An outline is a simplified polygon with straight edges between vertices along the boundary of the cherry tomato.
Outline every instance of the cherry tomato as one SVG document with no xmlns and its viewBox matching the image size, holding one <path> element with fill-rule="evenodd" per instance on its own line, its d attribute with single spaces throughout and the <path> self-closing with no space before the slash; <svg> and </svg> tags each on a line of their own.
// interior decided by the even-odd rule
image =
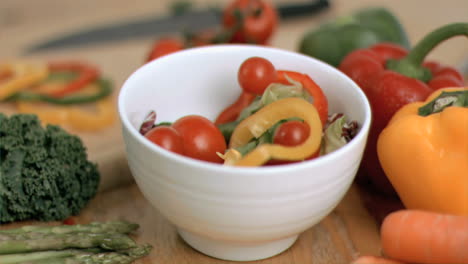
<svg viewBox="0 0 468 264">
<path fill-rule="evenodd" d="M 184 146 L 182 138 L 178 131 L 173 128 L 169 126 L 157 126 L 148 131 L 144 136 L 152 142 L 156 144 L 169 151 L 183 155 L 184 153 Z"/>
<path fill-rule="evenodd" d="M 306 123 L 296 120 L 288 121 L 278 126 L 278 127 L 275 131 L 273 138 L 273 143 L 286 146 L 295 146 L 299 145 L 305 141 L 309 137 L 310 131 L 309 127 Z"/>
<path fill-rule="evenodd" d="M 280 125 L 275 131 L 273 137 L 273 143 L 285 146 L 296 146 L 302 143 L 308 138 L 310 134 L 310 130 L 309 126 L 305 123 L 297 120 L 288 121 Z M 282 165 L 300 162 L 301 161 L 297 161 L 277 160 L 273 159 L 266 163 L 267 166 L 274 165 Z M 305 160 L 310 160 L 315 158 L 319 156 L 319 150 L 318 150 Z"/>
<path fill-rule="evenodd" d="M 175 38 L 163 38 L 156 41 L 151 49 L 146 61 L 147 62 L 151 61 L 164 55 L 166 55 L 184 49 L 184 45 L 183 45 L 182 41 L 179 40 Z"/>
<path fill-rule="evenodd" d="M 299 121 L 287 121 L 279 126 L 275 131 L 273 139 L 273 143 L 282 145 L 287 146 L 296 146 L 302 143 L 307 139 L 310 134 L 310 129 L 308 125 L 303 122 Z M 282 165 L 296 163 L 301 161 L 297 161 L 277 160 L 274 159 L 269 161 L 266 165 Z M 305 160 L 310 160 L 315 158 L 319 156 L 319 150 L 318 150 Z"/>
<path fill-rule="evenodd" d="M 234 0 L 223 10 L 223 26 L 228 29 L 238 29 L 233 35 L 231 42 L 242 43 L 246 43 L 265 44 L 277 28 L 278 14 L 272 4 L 264 0 Z"/>
<path fill-rule="evenodd" d="M 268 60 L 264 58 L 260 57 L 250 57 L 243 62 L 240 67 L 238 73 L 238 81 L 241 87 L 245 92 L 258 95 L 262 95 L 267 86 L 273 82 L 277 80 L 277 73 L 275 68 L 273 64 Z"/>
<path fill-rule="evenodd" d="M 179 132 L 182 138 L 185 152 L 184 155 L 193 158 L 211 162 L 222 163 L 223 161 L 217 154 L 217 152 L 224 153 L 226 149 L 226 142 L 221 132 L 211 121 L 204 117 L 196 115 L 190 115 L 177 119 L 172 125 L 173 128 Z"/>
</svg>

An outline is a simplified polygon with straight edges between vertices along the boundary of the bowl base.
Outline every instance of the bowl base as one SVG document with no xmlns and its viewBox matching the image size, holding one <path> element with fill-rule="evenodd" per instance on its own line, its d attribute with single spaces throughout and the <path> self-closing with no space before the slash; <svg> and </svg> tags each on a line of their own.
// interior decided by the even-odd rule
<svg viewBox="0 0 468 264">
<path fill-rule="evenodd" d="M 182 229 L 178 229 L 178 232 L 185 242 L 198 251 L 206 255 L 224 260 L 237 261 L 253 261 L 268 258 L 281 253 L 291 247 L 297 239 L 299 235 L 296 235 L 278 240 L 259 243 L 244 243 L 216 240 L 195 234 Z"/>
</svg>

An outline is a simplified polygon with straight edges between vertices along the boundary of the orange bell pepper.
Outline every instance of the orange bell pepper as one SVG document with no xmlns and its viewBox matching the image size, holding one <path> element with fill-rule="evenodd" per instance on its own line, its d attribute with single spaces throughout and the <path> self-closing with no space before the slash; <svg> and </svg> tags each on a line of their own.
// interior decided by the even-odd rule
<svg viewBox="0 0 468 264">
<path fill-rule="evenodd" d="M 378 156 L 386 175 L 396 190 L 404 205 L 409 209 L 420 209 L 459 215 L 468 215 L 468 87 L 463 88 L 446 88 L 436 91 L 424 102 L 409 103 L 397 111 L 379 137 L 377 147 Z"/>
<path fill-rule="evenodd" d="M 259 166 L 264 164 L 271 159 L 284 160 L 304 160 L 318 150 L 321 144 L 322 126 L 321 120 L 317 110 L 312 104 L 301 98 L 295 97 L 291 97 L 275 101 L 263 107 L 255 113 L 242 121 L 235 129 L 232 134 L 230 141 L 229 150 L 223 156 L 226 165 L 245 166 Z M 261 144 L 244 156 L 241 155 L 235 148 L 242 146 L 248 143 L 251 139 L 259 137 L 273 125 L 282 120 L 295 117 L 301 119 L 310 126 L 310 136 L 301 144 L 293 147 L 267 143 Z"/>
</svg>

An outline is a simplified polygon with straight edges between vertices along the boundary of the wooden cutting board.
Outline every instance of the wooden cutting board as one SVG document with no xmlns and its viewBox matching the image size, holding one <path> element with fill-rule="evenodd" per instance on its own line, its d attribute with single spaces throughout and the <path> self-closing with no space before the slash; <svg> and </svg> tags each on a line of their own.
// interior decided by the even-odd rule
<svg viewBox="0 0 468 264">
<path fill-rule="evenodd" d="M 356 186 L 354 185 L 334 211 L 318 224 L 304 232 L 290 249 L 272 258 L 248 263 L 269 263 L 273 264 L 288 263 L 312 263 L 316 264 L 325 263 L 348 263 L 357 256 L 361 254 L 372 254 L 377 255 L 381 252 L 377 225 L 372 217 L 362 205 L 361 199 Z M 234 263 L 236 262 L 223 261 L 209 257 L 193 249 L 178 236 L 174 227 L 156 210 L 145 200 L 136 185 L 131 185 L 127 187 L 117 189 L 100 194 L 80 216 L 78 222 L 94 220 L 123 219 L 134 221 L 141 225 L 136 239 L 140 242 L 151 243 L 154 247 L 150 256 L 140 261 L 139 263 L 183 264 L 188 263 Z"/>
<path fill-rule="evenodd" d="M 363 206 L 357 187 L 353 186 L 338 206 L 322 221 L 301 234 L 293 246 L 279 255 L 263 260 L 243 263 L 287 264 L 296 263 L 324 264 L 328 263 L 341 264 L 348 264 L 359 255 L 380 255 L 380 247 L 378 227 L 373 218 Z M 150 255 L 134 263 L 171 264 L 186 264 L 201 263 L 205 264 L 240 263 L 216 259 L 205 255 L 193 249 L 178 236 L 175 227 L 170 223 L 155 209 L 146 201 L 136 185 L 131 184 L 123 187 L 100 193 L 79 216 L 75 218 L 77 223 L 88 223 L 92 221 L 104 221 L 121 219 L 139 223 L 140 227 L 134 237 L 138 243 L 150 243 L 154 247 Z M 25 224 L 36 224 L 32 222 L 0 226 L 0 229 L 16 227 Z"/>
</svg>

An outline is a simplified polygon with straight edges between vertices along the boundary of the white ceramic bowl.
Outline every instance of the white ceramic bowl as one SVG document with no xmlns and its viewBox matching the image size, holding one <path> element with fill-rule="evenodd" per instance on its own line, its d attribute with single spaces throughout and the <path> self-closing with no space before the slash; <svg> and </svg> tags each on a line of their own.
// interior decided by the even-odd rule
<svg viewBox="0 0 468 264">
<path fill-rule="evenodd" d="M 220 259 L 244 261 L 262 259 L 278 254 L 291 246 L 300 233 L 317 223 L 333 210 L 349 188 L 356 174 L 367 138 L 371 116 L 368 102 L 365 96 L 354 82 L 332 67 L 315 59 L 292 52 L 273 48 L 243 45 L 218 45 L 207 47 L 189 49 L 160 58 L 141 67 L 128 78 L 120 92 L 118 103 L 129 167 L 142 193 L 157 210 L 176 226 L 182 238 L 191 246 L 201 252 Z M 258 56 L 267 58 L 279 69 L 285 69 L 309 74 L 322 88 L 328 98 L 331 112 L 342 112 L 360 124 L 360 131 L 352 141 L 337 151 L 314 160 L 290 165 L 249 168 L 226 166 L 199 161 L 174 154 L 151 143 L 138 133 L 138 128 L 149 110 L 157 111 L 158 121 L 173 121 L 187 114 L 199 114 L 213 120 L 219 112 L 239 95 L 240 89 L 237 83 L 237 69 L 247 57 Z"/>
</svg>

